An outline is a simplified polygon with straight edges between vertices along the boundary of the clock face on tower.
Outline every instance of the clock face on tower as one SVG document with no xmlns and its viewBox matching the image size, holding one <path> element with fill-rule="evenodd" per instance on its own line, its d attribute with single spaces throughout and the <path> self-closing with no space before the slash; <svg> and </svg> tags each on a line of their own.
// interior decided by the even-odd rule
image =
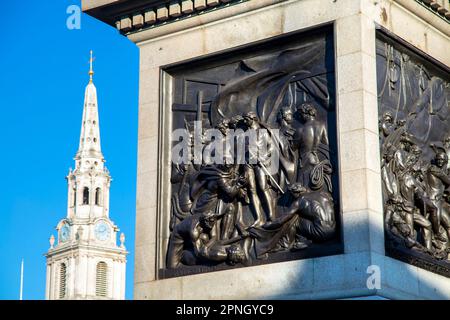
<svg viewBox="0 0 450 320">
<path fill-rule="evenodd" d="M 68 224 L 66 223 L 61 227 L 60 232 L 60 240 L 61 242 L 65 242 L 69 239 L 70 235 L 70 228 Z"/>
<path fill-rule="evenodd" d="M 95 227 L 95 235 L 97 239 L 101 241 L 105 241 L 109 239 L 110 235 L 110 227 L 105 222 L 101 221 L 102 222 L 98 222 Z"/>
</svg>

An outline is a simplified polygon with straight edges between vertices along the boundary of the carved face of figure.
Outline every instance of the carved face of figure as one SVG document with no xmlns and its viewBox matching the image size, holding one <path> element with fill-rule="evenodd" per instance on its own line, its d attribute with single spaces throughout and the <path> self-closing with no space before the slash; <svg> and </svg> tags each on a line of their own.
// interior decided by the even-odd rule
<svg viewBox="0 0 450 320">
<path fill-rule="evenodd" d="M 406 124 L 406 120 L 399 120 L 398 119 L 397 124 L 398 127 L 402 127 Z"/>
<path fill-rule="evenodd" d="M 239 126 L 243 121 L 243 117 L 239 115 L 233 116 L 229 123 L 229 128 L 233 129 L 237 129 Z"/>
<path fill-rule="evenodd" d="M 222 134 L 222 135 L 226 136 L 228 132 L 229 128 L 229 120 L 227 119 L 223 119 L 222 121 L 218 123 L 216 127 Z"/>
<path fill-rule="evenodd" d="M 307 189 L 299 183 L 293 183 L 289 188 L 289 190 L 293 196 L 297 198 L 301 196 L 301 195 L 307 191 Z"/>
<path fill-rule="evenodd" d="M 227 250 L 227 254 L 229 262 L 232 264 L 243 262 L 245 259 L 245 255 L 243 251 L 239 245 L 231 245 Z"/>
<path fill-rule="evenodd" d="M 417 157 L 419 157 L 421 155 L 422 151 L 417 145 L 413 144 L 410 149 L 410 152 Z"/>
<path fill-rule="evenodd" d="M 286 123 L 291 124 L 293 119 L 293 115 L 292 111 L 289 107 L 285 107 L 280 110 L 280 118 L 286 122 Z"/>
<path fill-rule="evenodd" d="M 410 152 L 411 150 L 411 148 L 414 144 L 411 140 L 409 136 L 407 134 L 403 134 L 401 140 L 400 139 L 400 144 L 403 150 Z"/>
<path fill-rule="evenodd" d="M 448 148 L 450 147 L 450 135 L 445 137 L 443 142 L 445 147 Z"/>
<path fill-rule="evenodd" d="M 435 161 L 436 159 L 436 165 L 440 168 L 444 167 L 447 162 L 448 161 L 447 156 L 444 152 L 439 152 L 436 156 Z"/>
<path fill-rule="evenodd" d="M 317 112 L 315 108 L 312 104 L 308 103 L 305 103 L 303 104 L 297 108 L 297 110 L 300 120 L 304 121 L 305 122 L 309 120 L 313 120 L 316 116 Z"/>
<path fill-rule="evenodd" d="M 383 121 L 384 123 L 393 124 L 393 118 L 391 114 L 392 113 L 386 112 L 383 116 Z"/>
<path fill-rule="evenodd" d="M 256 119 L 257 119 L 257 115 L 253 112 L 249 112 L 243 116 L 243 119 L 246 126 L 250 128 L 251 127 L 252 127 Z"/>
<path fill-rule="evenodd" d="M 417 145 L 413 144 L 412 146 L 411 144 L 410 151 L 411 155 L 411 159 L 415 162 L 419 159 L 422 152 L 422 151 Z"/>
<path fill-rule="evenodd" d="M 214 226 L 217 219 L 216 215 L 212 212 L 205 212 L 200 219 L 201 227 L 207 230 L 211 230 Z"/>
</svg>

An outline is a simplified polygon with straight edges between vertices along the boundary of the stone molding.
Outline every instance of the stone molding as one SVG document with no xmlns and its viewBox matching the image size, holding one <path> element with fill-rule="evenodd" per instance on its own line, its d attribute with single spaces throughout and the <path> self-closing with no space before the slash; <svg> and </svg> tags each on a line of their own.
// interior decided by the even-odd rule
<svg viewBox="0 0 450 320">
<path fill-rule="evenodd" d="M 98 7 L 89 7 L 85 12 L 94 17 L 117 28 L 121 34 L 126 35 L 149 28 L 153 28 L 180 20 L 200 15 L 226 7 L 251 0 L 174 0 L 172 1 L 142 1 L 131 4 L 131 1 L 120 3 L 111 3 Z"/>
<path fill-rule="evenodd" d="M 430 9 L 434 12 L 439 15 L 448 22 L 450 23 L 450 2 L 447 0 L 416 0 L 416 1 Z"/>
<path fill-rule="evenodd" d="M 76 250 L 95 252 L 96 255 L 100 253 L 108 255 L 109 254 L 117 255 L 118 254 L 122 255 L 125 257 L 128 253 L 128 251 L 120 248 L 114 248 L 98 246 L 78 244 L 67 244 L 67 245 L 54 249 L 48 251 L 45 255 L 48 258 L 64 253 L 71 255 L 74 255 L 73 251 Z"/>
<path fill-rule="evenodd" d="M 431 7 L 431 3 L 437 3 L 437 1 L 423 0 L 388 0 L 386 2 L 393 1 L 416 16 L 421 19 L 425 22 L 438 30 L 448 37 L 450 34 L 450 20 L 448 12 L 450 11 L 444 12 L 445 7 L 439 7 L 441 14 L 436 10 Z M 450 4 L 447 5 L 447 10 L 450 10 Z M 384 16 L 386 12 L 381 13 L 381 15 Z M 382 17 L 382 20 L 385 20 L 385 17 Z"/>
</svg>

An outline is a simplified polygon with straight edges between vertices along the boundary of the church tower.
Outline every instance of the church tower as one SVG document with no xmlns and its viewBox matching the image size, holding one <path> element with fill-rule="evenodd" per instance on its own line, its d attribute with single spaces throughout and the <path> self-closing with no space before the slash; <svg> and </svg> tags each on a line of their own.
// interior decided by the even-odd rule
<svg viewBox="0 0 450 320">
<path fill-rule="evenodd" d="M 50 248 L 46 255 L 47 260 L 46 299 L 124 299 L 125 293 L 126 258 L 127 252 L 124 245 L 125 237 L 123 233 L 119 236 L 120 245 L 117 245 L 118 228 L 109 217 L 109 193 L 111 177 L 105 165 L 105 161 L 101 150 L 99 120 L 96 88 L 93 82 L 93 59 L 91 50 L 90 67 L 90 79 L 85 91 L 83 114 L 78 152 L 75 157 L 75 170 L 70 169 L 67 177 L 68 189 L 67 216 L 59 222 L 56 228 L 57 232 L 57 242 L 52 234 L 50 241 Z"/>
</svg>

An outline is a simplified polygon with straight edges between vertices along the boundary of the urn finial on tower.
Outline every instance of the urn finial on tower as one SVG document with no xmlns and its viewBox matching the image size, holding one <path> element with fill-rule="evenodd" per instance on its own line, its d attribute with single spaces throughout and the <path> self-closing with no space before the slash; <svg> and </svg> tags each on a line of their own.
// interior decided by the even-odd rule
<svg viewBox="0 0 450 320">
<path fill-rule="evenodd" d="M 50 249 L 53 249 L 54 248 L 55 238 L 53 234 L 52 234 L 49 239 L 50 247 Z"/>
<path fill-rule="evenodd" d="M 125 248 L 125 244 L 124 246 L 125 240 L 125 234 L 122 232 L 120 236 L 120 246 L 121 248 Z"/>
</svg>

